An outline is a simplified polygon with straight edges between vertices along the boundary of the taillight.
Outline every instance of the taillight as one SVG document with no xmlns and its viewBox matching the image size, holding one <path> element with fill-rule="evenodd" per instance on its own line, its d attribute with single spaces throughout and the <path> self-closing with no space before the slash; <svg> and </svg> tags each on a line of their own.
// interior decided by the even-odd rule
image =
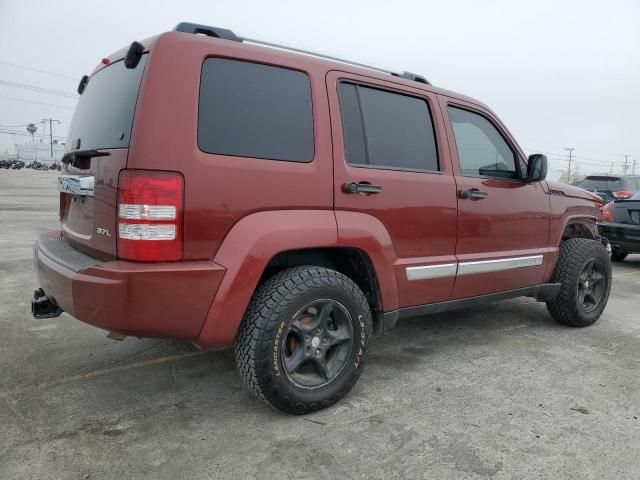
<svg viewBox="0 0 640 480">
<path fill-rule="evenodd" d="M 613 192 L 613 196 L 618 199 L 626 199 L 630 197 L 631 196 L 631 192 L 627 191 L 615 191 L 617 192 Z"/>
<path fill-rule="evenodd" d="M 613 214 L 611 208 L 612 203 L 611 202 L 606 204 L 601 208 L 601 221 L 608 222 L 613 222 L 614 220 Z"/>
<path fill-rule="evenodd" d="M 173 172 L 138 170 L 124 170 L 120 172 L 118 188 L 118 237 L 117 241 L 118 257 L 122 259 L 140 261 L 174 261 L 182 259 L 182 235 L 183 179 L 180 174 Z"/>
</svg>

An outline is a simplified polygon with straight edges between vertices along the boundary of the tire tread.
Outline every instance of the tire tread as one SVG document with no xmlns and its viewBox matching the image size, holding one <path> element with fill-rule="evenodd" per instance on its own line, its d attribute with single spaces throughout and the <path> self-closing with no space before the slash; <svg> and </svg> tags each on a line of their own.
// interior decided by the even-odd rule
<svg viewBox="0 0 640 480">
<path fill-rule="evenodd" d="M 348 383 L 332 397 L 321 402 L 303 403 L 282 394 L 274 383 L 269 378 L 271 374 L 266 367 L 271 360 L 273 346 L 271 341 L 279 324 L 277 320 L 307 289 L 317 287 L 333 287 L 346 291 L 359 305 L 363 312 L 367 313 L 365 322 L 367 338 L 371 337 L 372 327 L 368 304 L 364 295 L 353 281 L 339 272 L 322 267 L 312 266 L 300 266 L 286 269 L 277 273 L 265 281 L 254 293 L 238 331 L 235 346 L 235 355 L 237 367 L 242 380 L 254 395 L 274 408 L 296 414 L 302 414 L 328 407 L 344 396 L 356 382 L 362 370 L 361 366 L 357 368 Z"/>
</svg>

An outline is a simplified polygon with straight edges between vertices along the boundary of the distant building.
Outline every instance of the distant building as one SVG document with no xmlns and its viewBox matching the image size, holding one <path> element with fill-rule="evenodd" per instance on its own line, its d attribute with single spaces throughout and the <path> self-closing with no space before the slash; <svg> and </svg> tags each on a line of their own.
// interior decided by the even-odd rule
<svg viewBox="0 0 640 480">
<path fill-rule="evenodd" d="M 8 161 L 18 160 L 18 157 L 16 153 L 2 152 L 4 153 L 0 153 L 0 160 L 10 160 Z"/>
<path fill-rule="evenodd" d="M 17 153 L 20 159 L 26 162 L 30 162 L 36 160 L 45 164 L 50 164 L 60 161 L 64 153 L 64 145 L 60 144 L 53 144 L 53 157 L 51 157 L 51 148 L 49 143 L 27 143 L 20 145 L 16 145 Z"/>
<path fill-rule="evenodd" d="M 564 183 L 570 183 L 567 175 L 567 171 L 563 170 L 562 170 L 560 175 L 557 181 Z M 577 174 L 573 174 L 572 172 L 571 179 L 571 183 L 579 181 L 584 180 L 585 176 L 585 175 L 579 173 Z"/>
</svg>

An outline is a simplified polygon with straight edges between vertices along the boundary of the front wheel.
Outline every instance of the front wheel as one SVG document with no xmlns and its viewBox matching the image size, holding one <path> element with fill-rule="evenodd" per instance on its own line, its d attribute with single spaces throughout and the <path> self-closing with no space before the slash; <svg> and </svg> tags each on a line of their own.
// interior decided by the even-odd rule
<svg viewBox="0 0 640 480">
<path fill-rule="evenodd" d="M 295 414 L 303 414 L 328 407 L 344 396 L 353 386 L 363 370 L 367 343 L 372 331 L 371 313 L 364 294 L 347 276 L 329 269 L 313 266 L 289 268 L 271 277 L 256 290 L 239 329 L 235 347 L 236 363 L 242 379 L 255 396 L 280 410 Z"/>
<path fill-rule="evenodd" d="M 554 272 L 552 282 L 562 284 L 559 294 L 551 301 L 547 302 L 547 308 L 553 318 L 560 323 L 577 327 L 591 326 L 600 317 L 607 303 L 611 285 L 611 266 L 609 257 L 606 250 L 602 244 L 595 240 L 577 238 L 564 241 L 561 246 L 559 259 Z"/>
</svg>

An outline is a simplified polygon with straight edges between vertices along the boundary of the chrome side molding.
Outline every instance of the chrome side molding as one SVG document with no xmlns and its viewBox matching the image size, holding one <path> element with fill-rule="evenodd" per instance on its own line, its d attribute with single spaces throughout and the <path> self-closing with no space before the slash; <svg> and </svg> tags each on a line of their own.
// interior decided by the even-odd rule
<svg viewBox="0 0 640 480">
<path fill-rule="evenodd" d="M 458 275 L 463 275 L 479 273 L 483 273 L 499 271 L 525 267 L 538 266 L 543 263 L 543 255 L 535 255 L 531 256 L 499 259 L 493 260 L 466 262 L 461 262 L 458 266 Z"/>
<path fill-rule="evenodd" d="M 58 178 L 58 191 L 65 193 L 82 196 L 94 196 L 95 177 L 91 176 L 69 175 L 60 175 Z"/>
<path fill-rule="evenodd" d="M 444 264 L 421 266 L 407 267 L 406 270 L 407 279 L 410 281 L 415 280 L 419 280 L 439 278 L 451 276 L 455 276 L 457 269 L 457 263 L 450 263 L 448 264 Z"/>
<path fill-rule="evenodd" d="M 421 280 L 439 278 L 451 276 L 493 272 L 542 265 L 543 261 L 543 254 L 530 256 L 516 257 L 488 260 L 453 263 L 430 265 L 406 267 L 406 276 L 409 281 Z"/>
</svg>

